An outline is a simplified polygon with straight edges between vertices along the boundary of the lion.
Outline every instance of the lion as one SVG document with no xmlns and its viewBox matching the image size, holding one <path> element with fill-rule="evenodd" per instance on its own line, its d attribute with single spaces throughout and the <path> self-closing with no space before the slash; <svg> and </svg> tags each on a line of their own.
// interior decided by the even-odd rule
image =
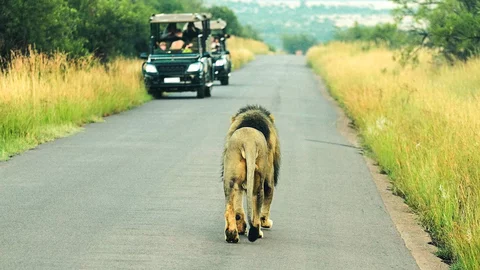
<svg viewBox="0 0 480 270">
<path fill-rule="evenodd" d="M 240 235 L 245 234 L 247 228 L 243 206 L 243 196 L 246 190 L 249 228 L 248 235 L 249 241 L 253 242 L 264 236 L 260 228 L 270 228 L 274 225 L 270 217 L 270 208 L 273 197 L 273 192 L 278 180 L 280 165 L 280 149 L 278 137 L 273 115 L 264 107 L 249 105 L 242 108 L 232 117 L 230 127 L 227 133 L 222 166 L 222 175 L 224 184 L 225 200 L 225 240 L 230 243 L 238 243 Z"/>
</svg>

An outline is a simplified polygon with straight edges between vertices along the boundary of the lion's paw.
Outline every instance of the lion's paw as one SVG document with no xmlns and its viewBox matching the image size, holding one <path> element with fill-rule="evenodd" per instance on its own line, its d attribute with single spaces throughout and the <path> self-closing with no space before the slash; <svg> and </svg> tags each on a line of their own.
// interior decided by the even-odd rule
<svg viewBox="0 0 480 270">
<path fill-rule="evenodd" d="M 237 243 L 239 240 L 238 231 L 236 230 L 233 231 L 225 230 L 225 240 L 229 243 Z"/>
<path fill-rule="evenodd" d="M 271 228 L 273 225 L 273 221 L 271 219 L 267 219 L 264 217 L 262 218 L 261 219 L 261 227 L 264 228 Z"/>
</svg>

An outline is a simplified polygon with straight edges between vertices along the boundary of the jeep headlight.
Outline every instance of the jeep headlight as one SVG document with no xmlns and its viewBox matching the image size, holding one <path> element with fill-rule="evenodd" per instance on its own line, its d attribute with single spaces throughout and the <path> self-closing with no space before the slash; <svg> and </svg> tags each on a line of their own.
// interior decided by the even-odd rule
<svg viewBox="0 0 480 270">
<path fill-rule="evenodd" d="M 155 65 L 151 64 L 145 64 L 144 67 L 145 72 L 150 73 L 158 73 L 157 69 L 156 69 Z"/>
<path fill-rule="evenodd" d="M 190 64 L 187 70 L 187 72 L 196 72 L 202 69 L 202 63 L 200 62 L 197 62 Z"/>
<path fill-rule="evenodd" d="M 222 59 L 218 59 L 215 63 L 215 66 L 224 66 L 227 62 L 225 59 L 221 58 Z"/>
</svg>

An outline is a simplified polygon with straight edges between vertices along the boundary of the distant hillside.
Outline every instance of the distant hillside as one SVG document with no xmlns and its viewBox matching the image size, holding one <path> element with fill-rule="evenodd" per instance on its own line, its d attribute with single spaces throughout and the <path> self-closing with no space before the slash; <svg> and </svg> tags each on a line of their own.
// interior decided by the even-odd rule
<svg viewBox="0 0 480 270">
<path fill-rule="evenodd" d="M 282 48 L 281 35 L 286 34 L 304 33 L 313 35 L 319 41 L 327 41 L 332 38 L 335 27 L 345 27 L 353 25 L 356 20 L 359 24 L 372 25 L 383 22 L 392 22 L 392 17 L 389 13 L 393 7 L 393 3 L 386 1 L 365 1 L 361 0 L 353 1 L 343 1 L 339 0 L 335 1 L 319 1 L 309 0 L 305 1 L 295 0 L 259 0 L 255 1 L 247 0 L 207 0 L 203 1 L 208 5 L 222 5 L 227 6 L 235 12 L 240 22 L 245 25 L 250 24 L 261 33 L 263 39 L 269 44 L 271 44 L 278 48 Z"/>
</svg>

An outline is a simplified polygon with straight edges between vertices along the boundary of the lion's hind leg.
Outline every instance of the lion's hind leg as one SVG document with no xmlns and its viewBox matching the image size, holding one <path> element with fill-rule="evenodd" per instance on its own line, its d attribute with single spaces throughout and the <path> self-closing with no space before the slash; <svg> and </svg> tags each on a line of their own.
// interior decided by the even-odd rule
<svg viewBox="0 0 480 270">
<path fill-rule="evenodd" d="M 238 233 L 241 235 L 244 235 L 246 231 L 247 226 L 244 208 L 243 205 L 243 198 L 245 193 L 243 189 L 244 188 L 240 188 L 239 193 L 236 197 L 235 195 L 236 200 L 235 205 L 235 216 Z"/>
<path fill-rule="evenodd" d="M 237 243 L 239 240 L 235 210 L 235 204 L 239 195 L 241 196 L 241 192 L 236 187 L 235 189 L 236 184 L 233 184 L 229 190 L 225 192 L 226 194 L 225 220 L 226 225 L 225 228 L 225 240 L 230 243 Z"/>
<path fill-rule="evenodd" d="M 236 226 L 240 223 L 237 218 L 237 213 L 245 215 L 243 211 L 242 202 L 243 191 L 241 184 L 245 176 L 245 164 L 238 154 L 232 153 L 226 161 L 224 168 L 224 179 L 225 201 L 225 220 L 226 224 L 225 231 L 225 238 L 228 243 L 237 243 L 239 240 L 239 232 L 241 233 L 245 231 L 245 226 Z"/>
<path fill-rule="evenodd" d="M 263 238 L 263 233 L 261 230 L 261 220 L 260 216 L 263 203 L 264 199 L 264 195 L 262 185 L 261 177 L 259 173 L 255 173 L 255 182 L 252 192 L 255 196 L 252 196 L 252 216 L 249 221 L 250 225 L 248 236 L 249 241 L 254 242 L 258 238 Z"/>
<path fill-rule="evenodd" d="M 274 184 L 273 179 L 267 179 L 264 183 L 264 199 L 262 207 L 261 220 L 261 227 L 264 228 L 270 228 L 273 226 L 273 222 L 270 218 L 270 209 L 273 198 L 274 188 Z"/>
</svg>

